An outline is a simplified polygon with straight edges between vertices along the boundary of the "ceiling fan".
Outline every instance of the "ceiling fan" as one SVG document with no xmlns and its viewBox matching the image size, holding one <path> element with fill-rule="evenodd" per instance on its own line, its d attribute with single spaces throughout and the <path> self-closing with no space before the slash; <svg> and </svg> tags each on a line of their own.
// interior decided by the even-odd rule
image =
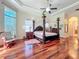
<svg viewBox="0 0 79 59">
<path fill-rule="evenodd" d="M 47 10 L 45 11 L 49 12 L 50 15 L 52 12 L 52 10 L 57 10 L 57 8 L 53 8 L 52 5 L 52 3 L 49 3 L 52 1 L 48 0 L 47 0 L 48 4 L 48 7 L 46 8 L 39 8 L 42 10 Z"/>
</svg>

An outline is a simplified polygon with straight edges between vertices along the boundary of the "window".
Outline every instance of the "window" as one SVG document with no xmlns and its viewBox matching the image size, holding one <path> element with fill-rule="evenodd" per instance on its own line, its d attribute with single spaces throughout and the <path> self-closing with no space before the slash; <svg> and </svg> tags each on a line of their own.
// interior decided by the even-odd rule
<svg viewBox="0 0 79 59">
<path fill-rule="evenodd" d="M 49 28 L 49 23 L 47 23 L 45 24 L 46 28 Z"/>
<path fill-rule="evenodd" d="M 15 35 L 16 35 L 16 12 L 13 10 L 5 6 L 4 13 L 4 24 L 5 32 L 9 32 Z"/>
<path fill-rule="evenodd" d="M 25 32 L 32 32 L 33 30 L 33 21 L 31 20 L 25 20 L 24 28 Z"/>
</svg>

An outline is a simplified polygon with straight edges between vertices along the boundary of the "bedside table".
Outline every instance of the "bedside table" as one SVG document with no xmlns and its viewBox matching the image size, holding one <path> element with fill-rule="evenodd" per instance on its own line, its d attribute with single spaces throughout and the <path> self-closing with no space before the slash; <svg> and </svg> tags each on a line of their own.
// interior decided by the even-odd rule
<svg viewBox="0 0 79 59">
<path fill-rule="evenodd" d="M 26 32 L 26 35 L 27 39 L 33 39 L 34 37 L 33 32 Z"/>
</svg>

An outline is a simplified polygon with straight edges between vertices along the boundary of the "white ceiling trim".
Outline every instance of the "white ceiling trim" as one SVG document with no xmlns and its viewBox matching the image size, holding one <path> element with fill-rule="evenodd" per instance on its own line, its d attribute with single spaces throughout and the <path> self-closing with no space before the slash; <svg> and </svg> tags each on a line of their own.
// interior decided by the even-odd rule
<svg viewBox="0 0 79 59">
<path fill-rule="evenodd" d="M 64 11 L 68 10 L 68 9 L 73 7 L 79 4 L 79 1 L 75 2 L 77 3 L 73 3 L 73 4 L 66 7 L 57 11 L 52 14 L 53 15 L 57 14 Z"/>
<path fill-rule="evenodd" d="M 21 7 L 27 7 L 40 11 L 40 9 L 35 8 L 29 5 L 27 5 L 23 4 L 20 0 L 15 0 L 17 4 L 18 3 Z"/>
</svg>

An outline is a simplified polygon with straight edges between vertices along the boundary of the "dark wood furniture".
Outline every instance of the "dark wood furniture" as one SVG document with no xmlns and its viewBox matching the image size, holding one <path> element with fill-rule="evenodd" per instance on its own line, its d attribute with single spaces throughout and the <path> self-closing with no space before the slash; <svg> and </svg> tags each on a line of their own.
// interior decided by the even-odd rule
<svg viewBox="0 0 79 59">
<path fill-rule="evenodd" d="M 52 38 L 47 38 L 45 32 L 46 28 L 45 27 L 46 20 L 45 11 L 43 13 L 43 37 L 42 42 L 44 43 L 48 40 L 54 40 L 56 38 L 57 39 L 58 38 L 59 40 L 59 22 L 60 20 L 61 19 L 57 18 L 57 26 L 56 31 L 54 28 L 54 30 L 57 34 L 57 35 L 50 37 Z M 36 31 L 35 29 L 34 31 Z M 35 23 L 35 22 L 34 21 L 34 23 Z M 34 27 L 35 27 L 35 26 L 34 25 Z"/>
<path fill-rule="evenodd" d="M 33 31 L 35 28 L 35 20 L 33 20 Z"/>
<path fill-rule="evenodd" d="M 33 32 L 26 32 L 26 35 L 27 39 L 33 39 L 34 37 Z"/>
</svg>

